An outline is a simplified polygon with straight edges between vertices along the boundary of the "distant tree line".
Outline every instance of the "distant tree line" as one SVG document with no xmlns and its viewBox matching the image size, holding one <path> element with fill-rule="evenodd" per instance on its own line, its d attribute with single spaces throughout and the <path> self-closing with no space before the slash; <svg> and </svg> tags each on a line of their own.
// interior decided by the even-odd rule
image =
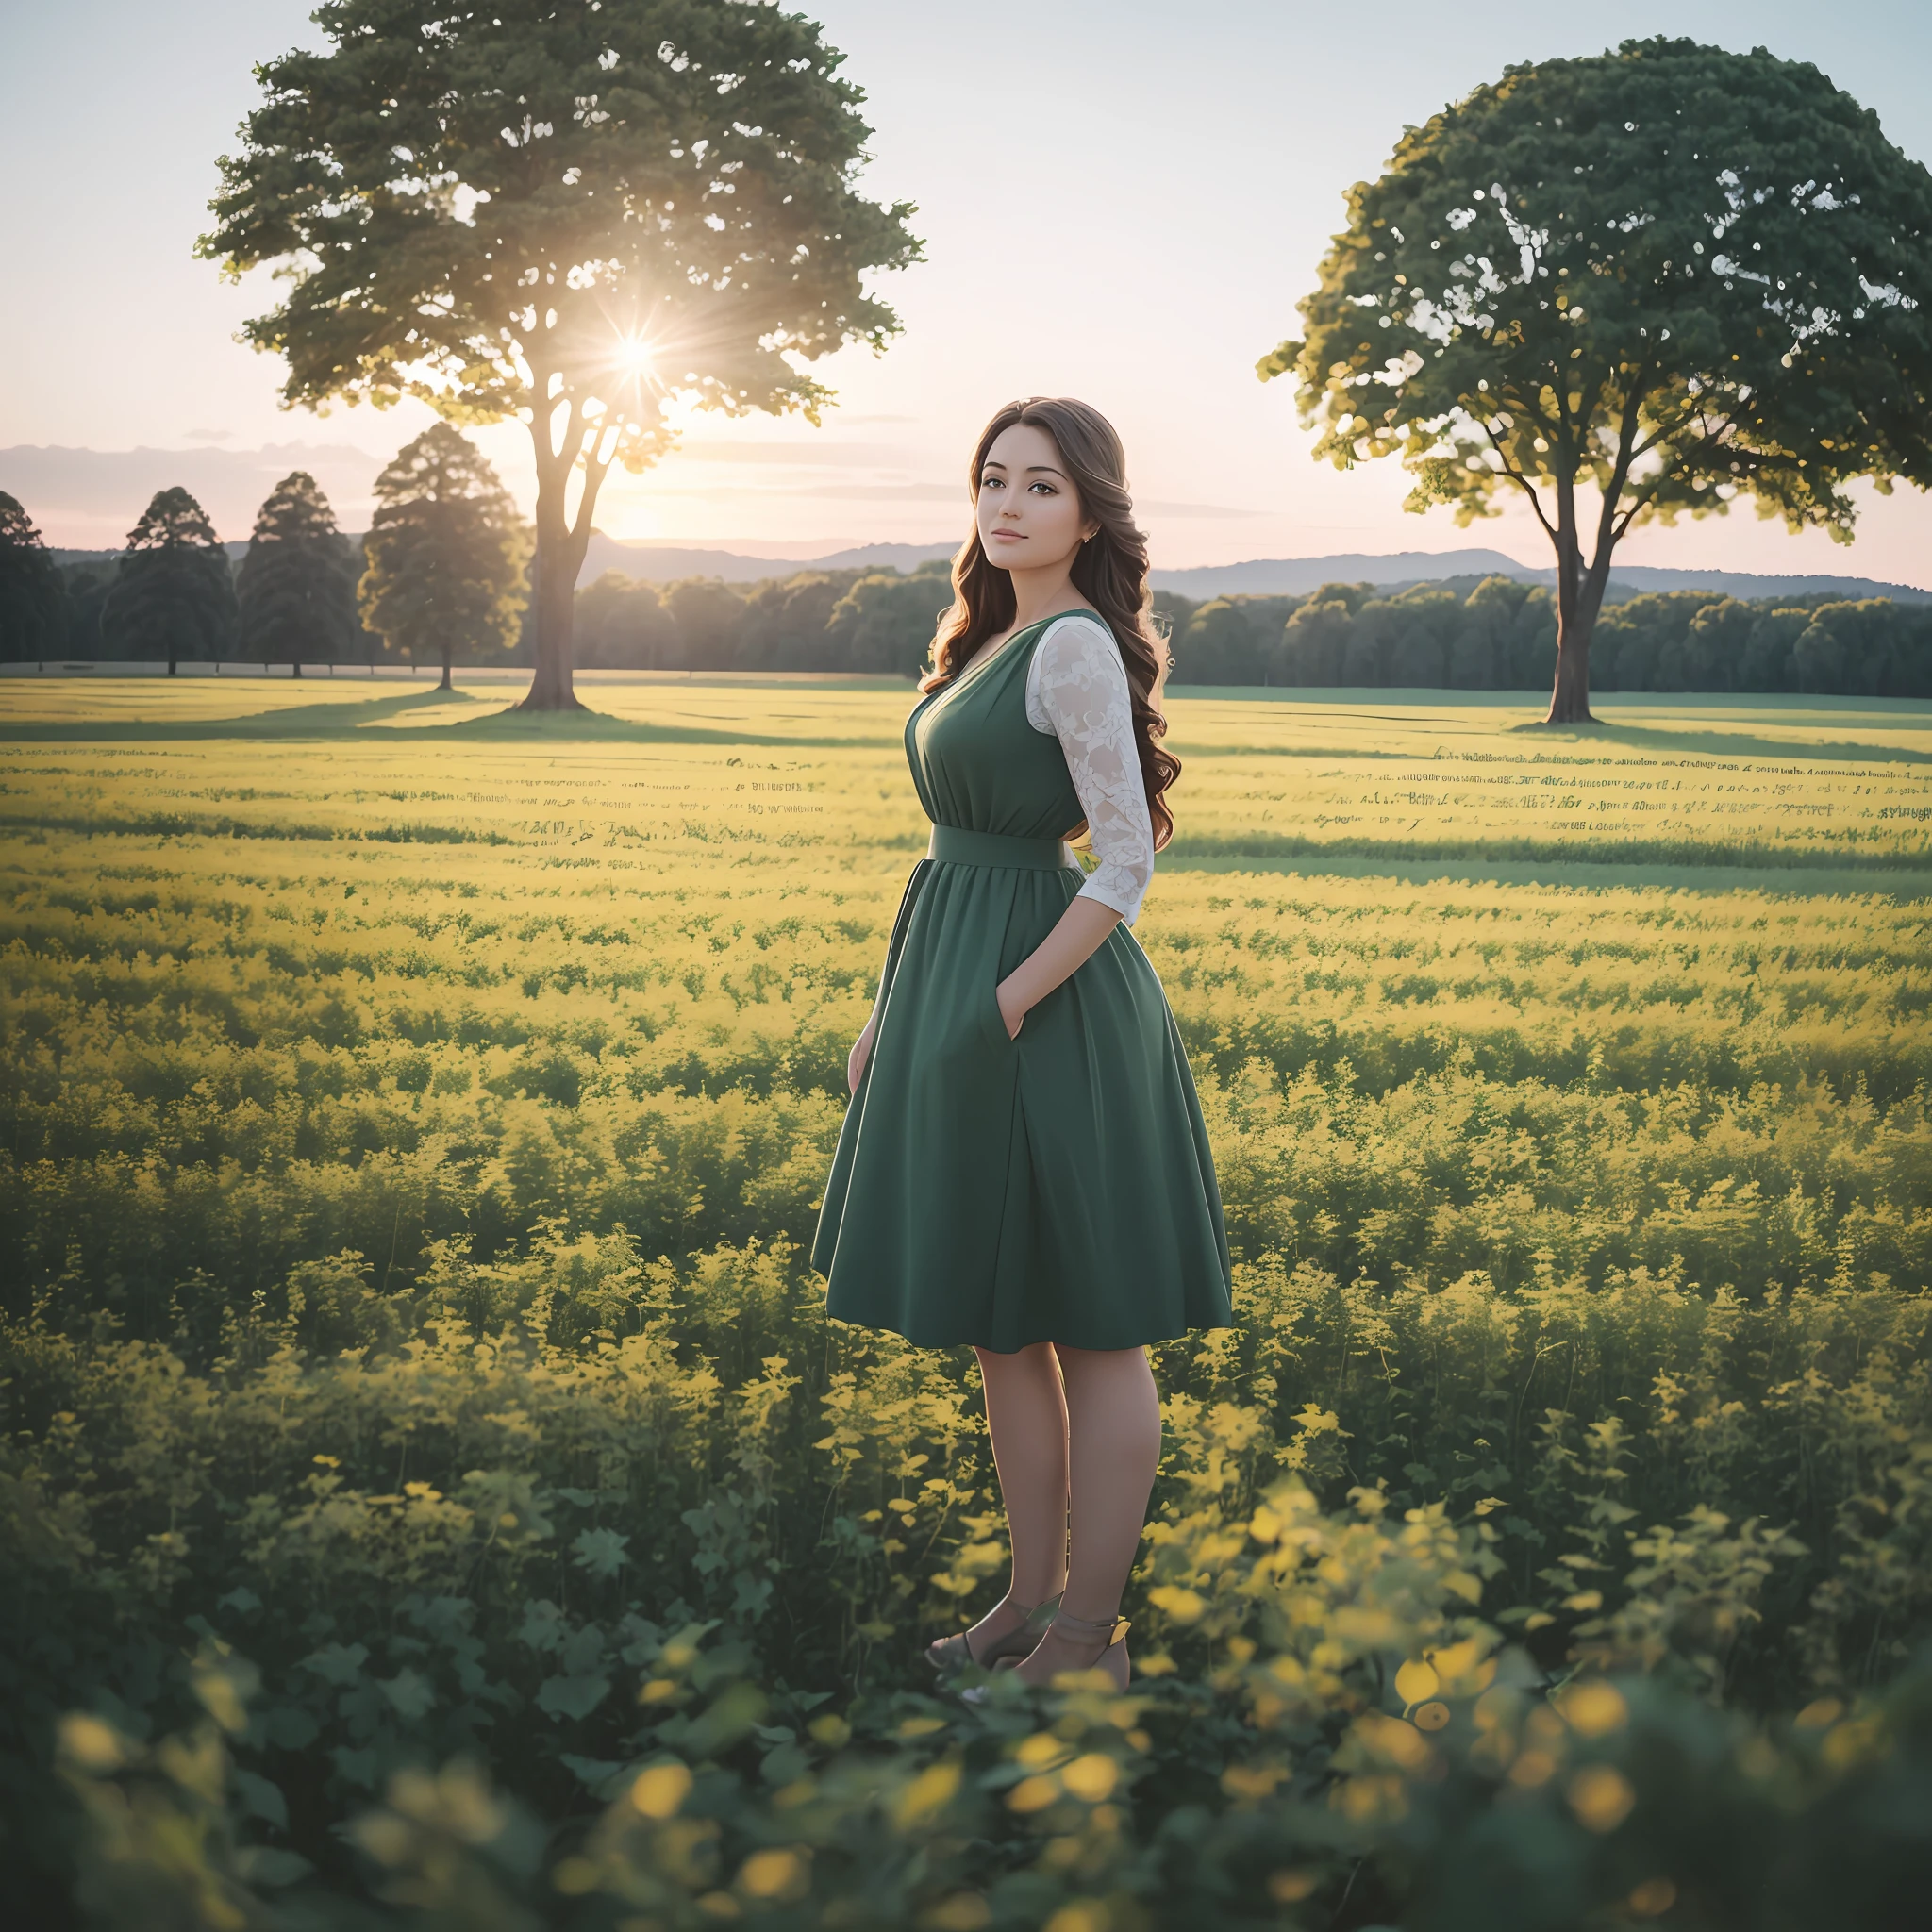
<svg viewBox="0 0 1932 1932">
<path fill-rule="evenodd" d="M 1225 685 L 1541 691 L 1552 682 L 1557 645 L 1557 611 L 1550 591 L 1499 575 L 1480 580 L 1422 584 L 1391 595 L 1366 584 L 1329 584 L 1305 596 L 1224 598 L 1200 603 L 1156 593 L 1172 625 L 1175 682 Z M 1932 696 L 1932 606 L 1816 595 L 1748 601 L 1695 590 L 1639 595 L 1604 608 L 1591 647 L 1591 686 L 1602 691 L 1795 692 Z"/>
<path fill-rule="evenodd" d="M 503 653 L 518 640 L 525 603 L 528 534 L 491 468 L 462 435 L 440 422 L 397 454 L 375 484 L 377 509 L 369 534 L 358 542 L 342 535 L 323 490 L 305 471 L 283 477 L 261 506 L 244 556 L 235 564 L 199 503 L 183 488 L 156 493 L 117 558 L 58 565 L 23 505 L 0 491 L 0 660 L 159 660 L 174 674 L 182 661 L 286 664 L 297 677 L 305 667 L 403 659 L 440 662 L 446 686 L 453 663 Z"/>
<path fill-rule="evenodd" d="M 1366 584 L 1328 584 L 1307 595 L 1192 599 L 1157 591 L 1156 611 L 1170 627 L 1177 683 L 1232 686 L 1541 690 L 1550 684 L 1557 655 L 1557 619 L 1552 594 L 1541 587 L 1493 576 L 1421 585 L 1391 594 Z M 945 562 L 933 560 L 911 574 L 812 571 L 746 586 L 694 578 L 659 586 L 608 573 L 577 594 L 579 665 L 610 669 L 863 673 L 915 676 L 923 670 L 936 617 L 950 600 Z M 1641 595 L 1606 608 L 1592 649 L 1593 682 L 1598 690 L 1932 695 L 1932 607 L 1818 595 L 1746 602 L 1704 591 Z"/>
<path fill-rule="evenodd" d="M 408 659 L 441 665 L 533 660 L 525 575 L 530 538 L 490 466 L 459 433 L 440 423 L 402 451 L 377 479 L 375 526 L 359 544 L 342 536 L 314 479 L 298 472 L 275 486 L 237 571 L 192 497 L 179 489 L 158 493 L 116 560 L 57 567 L 21 505 L 0 493 L 0 654 L 9 658 L 133 658 L 323 665 Z M 1548 590 L 1492 575 L 1379 591 L 1370 584 L 1327 584 L 1307 595 L 1191 599 L 1157 591 L 1156 611 L 1171 630 L 1177 683 L 1226 686 L 1541 691 L 1555 674 L 1557 623 Z M 933 559 L 911 573 L 813 570 L 743 585 L 698 577 L 659 585 L 608 572 L 575 594 L 576 661 L 583 669 L 833 673 L 917 677 L 950 591 L 945 561 Z M 1602 691 L 1789 692 L 1932 696 L 1932 606 L 1816 595 L 1749 601 L 1685 590 L 1606 605 L 1591 645 L 1592 686 Z"/>
<path fill-rule="evenodd" d="M 932 560 L 911 573 L 808 570 L 789 577 L 736 586 L 708 578 L 686 579 L 659 586 L 608 572 L 577 593 L 575 630 L 579 668 L 864 673 L 913 678 L 921 675 L 940 613 L 952 603 L 945 560 Z"/>
</svg>

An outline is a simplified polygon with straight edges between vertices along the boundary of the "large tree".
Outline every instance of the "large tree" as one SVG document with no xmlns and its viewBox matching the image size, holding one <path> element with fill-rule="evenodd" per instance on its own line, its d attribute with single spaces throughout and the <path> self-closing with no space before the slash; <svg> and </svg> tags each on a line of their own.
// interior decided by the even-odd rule
<svg viewBox="0 0 1932 1932">
<path fill-rule="evenodd" d="M 1598 57 L 1519 66 L 1405 136 L 1382 177 L 1349 191 L 1347 220 L 1301 309 L 1306 331 L 1260 361 L 1262 378 L 1293 374 L 1305 420 L 1324 424 L 1316 453 L 1341 465 L 1398 453 L 1416 478 L 1408 508 L 1453 505 L 1458 523 L 1494 514 L 1510 492 L 1525 496 L 1556 551 L 1559 645 L 1549 723 L 1589 720 L 1589 646 L 1618 541 L 1635 525 L 1716 512 L 1750 496 L 1761 514 L 1851 540 L 1854 479 L 1932 481 L 1932 175 L 1886 140 L 1875 118 L 1807 64 L 1656 39 Z"/>
<path fill-rule="evenodd" d="M 453 658 L 504 650 L 515 641 L 526 595 L 527 533 L 493 469 L 468 440 L 440 421 L 404 448 L 380 474 L 374 488 L 377 507 L 363 546 L 365 566 L 358 591 L 362 622 L 399 652 L 441 658 L 442 689 L 451 689 Z"/>
<path fill-rule="evenodd" d="M 340 533 L 332 508 L 311 475 L 298 471 L 282 479 L 263 502 L 237 577 L 242 656 L 289 663 L 299 678 L 303 660 L 334 662 L 353 648 L 360 630 L 356 608 L 356 570 L 346 540 Z"/>
<path fill-rule="evenodd" d="M 440 0 L 331 0 L 315 13 L 327 49 L 291 53 L 257 70 L 268 99 L 246 122 L 242 153 L 225 160 L 215 227 L 198 246 L 233 275 L 277 263 L 285 299 L 248 325 L 248 339 L 288 359 L 288 404 L 419 396 L 456 423 L 522 419 L 535 440 L 539 660 L 528 705 L 572 708 L 572 601 L 601 486 L 613 460 L 641 471 L 668 446 L 668 406 L 815 414 L 828 394 L 802 366 L 855 339 L 882 347 L 897 318 L 863 289 L 863 273 L 914 258 L 906 208 L 873 205 L 853 191 L 868 129 L 817 25 L 772 6 L 713 0 L 501 0 L 478 8 Z"/>
<path fill-rule="evenodd" d="M 66 634 L 65 601 L 60 575 L 40 532 L 22 505 L 10 495 L 0 491 L 0 658 L 8 660 L 44 659 L 63 648 Z"/>
<path fill-rule="evenodd" d="M 126 541 L 100 616 L 104 656 L 165 658 L 171 677 L 182 658 L 200 657 L 218 661 L 234 641 L 237 605 L 230 561 L 203 508 L 186 489 L 175 487 L 157 492 Z"/>
</svg>

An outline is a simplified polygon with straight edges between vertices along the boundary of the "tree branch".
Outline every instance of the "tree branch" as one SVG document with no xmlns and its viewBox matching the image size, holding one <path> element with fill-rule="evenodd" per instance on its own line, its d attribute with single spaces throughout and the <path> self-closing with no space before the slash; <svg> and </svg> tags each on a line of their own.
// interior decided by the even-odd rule
<svg viewBox="0 0 1932 1932">
<path fill-rule="evenodd" d="M 1557 541 L 1557 534 L 1544 512 L 1537 491 L 1524 475 L 1508 462 L 1501 439 L 1491 425 L 1485 422 L 1479 425 L 1503 461 L 1502 475 L 1518 484 L 1528 497 L 1534 513 L 1554 544 Z"/>
<path fill-rule="evenodd" d="M 1541 430 L 1553 435 L 1559 425 L 1543 413 L 1539 404 L 1523 400 L 1521 392 L 1500 391 L 1502 401 L 1511 412 L 1527 418 Z"/>
<path fill-rule="evenodd" d="M 1633 448 L 1639 425 L 1641 400 L 1648 373 L 1648 364 L 1641 364 L 1627 390 L 1619 433 L 1618 446 L 1609 481 L 1605 489 L 1595 547 L 1591 568 L 1593 577 L 1600 572 L 1607 574 L 1609 558 L 1628 521 L 1620 527 L 1616 522 L 1616 506 L 1626 484 L 1634 457 Z"/>
</svg>

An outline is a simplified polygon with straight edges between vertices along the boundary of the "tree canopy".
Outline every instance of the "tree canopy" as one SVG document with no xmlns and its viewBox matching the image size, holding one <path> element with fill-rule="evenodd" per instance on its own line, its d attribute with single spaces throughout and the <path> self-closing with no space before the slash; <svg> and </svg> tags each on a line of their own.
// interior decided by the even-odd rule
<svg viewBox="0 0 1932 1932">
<path fill-rule="evenodd" d="M 380 474 L 374 488 L 377 506 L 364 546 L 365 569 L 358 592 L 362 622 L 396 650 L 441 658 L 443 687 L 449 687 L 454 655 L 500 651 L 514 642 L 526 598 L 527 533 L 492 467 L 467 439 L 441 421 L 406 446 Z"/>
<path fill-rule="evenodd" d="M 1617 542 L 1633 526 L 1717 512 L 1748 496 L 1761 513 L 1849 541 L 1857 516 L 1852 481 L 1932 483 L 1932 175 L 1887 141 L 1876 119 L 1808 64 L 1659 38 L 1595 58 L 1521 65 L 1406 135 L 1382 177 L 1349 191 L 1347 225 L 1322 265 L 1319 289 L 1300 305 L 1306 330 L 1260 361 L 1261 377 L 1293 375 L 1305 418 L 1324 425 L 1316 452 L 1341 466 L 1397 453 L 1416 478 L 1408 508 L 1453 505 L 1458 523 L 1496 514 L 1508 492 L 1524 494 L 1556 550 L 1560 641 L 1550 722 L 1588 719 L 1589 644 Z"/>
<path fill-rule="evenodd" d="M 774 7 L 708 0 L 495 0 L 488 9 L 453 8 L 440 0 L 328 0 L 314 15 L 327 48 L 290 53 L 258 71 L 267 99 L 248 119 L 200 250 L 236 275 L 265 262 L 280 265 L 284 299 L 247 326 L 248 340 L 287 358 L 289 405 L 418 396 L 458 424 L 518 418 L 530 426 L 537 458 L 538 665 L 530 704 L 571 705 L 571 601 L 601 486 L 612 461 L 641 470 L 668 446 L 668 408 L 816 412 L 828 394 L 801 366 L 855 339 L 883 346 L 898 321 L 863 285 L 864 272 L 914 258 L 908 207 L 868 203 L 853 188 L 869 130 L 818 26 Z"/>
<path fill-rule="evenodd" d="M 198 657 L 218 660 L 234 641 L 238 605 L 228 557 L 202 507 L 187 490 L 176 486 L 158 492 L 128 537 L 100 619 L 106 655 L 166 659 L 171 676 L 182 658 Z"/>
<path fill-rule="evenodd" d="M 13 661 L 42 659 L 59 650 L 65 639 L 65 604 L 59 574 L 40 532 L 22 505 L 10 495 L 0 491 L 0 658 Z"/>
<path fill-rule="evenodd" d="M 356 568 L 325 495 L 309 474 L 296 471 L 280 481 L 262 505 L 236 580 L 242 656 L 291 663 L 298 676 L 303 661 L 333 661 L 351 651 L 360 628 L 356 610 Z"/>
</svg>

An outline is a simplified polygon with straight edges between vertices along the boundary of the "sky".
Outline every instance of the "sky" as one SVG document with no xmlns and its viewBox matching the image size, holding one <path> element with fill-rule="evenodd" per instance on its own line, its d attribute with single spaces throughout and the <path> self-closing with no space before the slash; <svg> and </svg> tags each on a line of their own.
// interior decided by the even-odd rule
<svg viewBox="0 0 1932 1932">
<path fill-rule="evenodd" d="M 1924 0 L 1626 0 L 1607 13 L 1493 0 L 1478 8 L 1387 0 L 1370 9 L 1289 0 L 1033 0 L 1024 7 L 966 8 L 934 0 L 821 0 L 806 8 L 845 55 L 874 132 L 862 187 L 874 199 L 913 201 L 926 260 L 876 282 L 906 325 L 885 355 L 848 350 L 815 366 L 840 397 L 819 430 L 795 420 L 695 421 L 676 453 L 642 478 L 612 476 L 597 522 L 610 535 L 802 557 L 864 541 L 952 541 L 966 526 L 963 466 L 985 416 L 1017 393 L 1074 393 L 1101 408 L 1121 429 L 1157 564 L 1175 568 L 1259 558 L 1491 546 L 1542 566 L 1547 543 L 1522 511 L 1460 531 L 1446 511 L 1404 514 L 1407 478 L 1393 458 L 1342 473 L 1313 461 L 1287 384 L 1257 381 L 1255 360 L 1290 334 L 1353 182 L 1377 174 L 1401 132 L 1515 61 L 1600 51 L 1614 39 L 1663 32 L 1816 62 L 1916 158 L 1932 161 L 1932 7 Z M 280 364 L 235 342 L 241 324 L 274 299 L 264 276 L 232 288 L 192 254 L 225 151 L 257 95 L 252 65 L 318 38 L 302 0 L 0 0 L 0 248 L 9 298 L 0 305 L 0 477 L 58 545 L 117 546 L 154 489 L 180 480 L 198 491 L 225 537 L 245 537 L 255 504 L 288 468 L 312 469 L 350 529 L 364 527 L 375 470 L 430 420 L 421 406 L 288 412 L 277 407 Z M 1932 499 L 1906 489 L 1869 503 L 1850 549 L 1735 509 L 1729 517 L 1631 535 L 1622 562 L 1781 573 L 1846 572 L 1932 588 Z M 527 432 L 509 424 L 478 434 L 513 491 L 531 497 Z"/>
</svg>

